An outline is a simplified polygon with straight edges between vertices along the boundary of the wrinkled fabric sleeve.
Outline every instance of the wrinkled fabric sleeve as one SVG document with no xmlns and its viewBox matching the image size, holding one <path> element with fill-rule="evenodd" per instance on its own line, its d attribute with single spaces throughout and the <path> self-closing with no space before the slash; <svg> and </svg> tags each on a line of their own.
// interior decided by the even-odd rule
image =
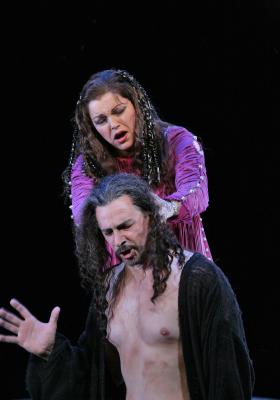
<svg viewBox="0 0 280 400">
<path fill-rule="evenodd" d="M 57 332 L 55 346 L 47 362 L 33 355 L 30 356 L 27 368 L 26 377 L 26 387 L 33 400 L 89 400 L 91 391 L 97 391 L 98 379 L 98 367 L 97 363 L 98 347 L 98 339 L 99 331 L 97 330 L 92 318 L 88 318 L 86 328 L 77 341 L 77 345 L 73 346 L 67 338 L 61 334 Z"/>
<path fill-rule="evenodd" d="M 82 211 L 83 205 L 86 199 L 94 186 L 94 182 L 93 179 L 85 175 L 83 169 L 83 156 L 79 155 L 73 165 L 71 173 L 71 188 L 72 214 L 75 225 L 79 225 L 81 221 Z"/>
<path fill-rule="evenodd" d="M 208 194 L 208 182 L 206 170 L 204 153 L 201 145 L 193 134 L 183 127 L 178 127 L 174 126 L 168 128 L 166 135 L 167 141 L 174 158 L 175 168 L 175 183 L 176 191 L 173 193 L 164 197 L 165 200 L 175 200 L 181 202 L 181 207 L 178 215 L 169 220 L 170 223 L 177 223 L 183 221 L 187 223 L 191 223 L 193 217 L 205 211 L 208 206 L 209 199 Z"/>
<path fill-rule="evenodd" d="M 198 257 L 203 261 L 190 272 L 187 285 L 183 289 L 188 292 L 185 306 L 189 315 L 184 317 L 189 330 L 188 336 L 189 344 L 192 343 L 192 351 L 189 359 L 186 358 L 187 369 L 189 373 L 190 385 L 193 391 L 190 396 L 195 399 L 220 400 L 251 400 L 255 379 L 253 365 L 247 345 L 241 312 L 235 295 L 228 280 L 223 273 L 214 263 L 199 255 Z"/>
</svg>

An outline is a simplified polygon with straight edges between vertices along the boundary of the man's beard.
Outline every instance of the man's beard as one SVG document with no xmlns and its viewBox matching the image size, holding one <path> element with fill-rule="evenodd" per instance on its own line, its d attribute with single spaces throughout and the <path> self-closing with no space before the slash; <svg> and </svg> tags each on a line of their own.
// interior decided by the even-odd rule
<svg viewBox="0 0 280 400">
<path fill-rule="evenodd" d="M 116 254 L 127 266 L 143 265 L 145 262 L 146 257 L 146 253 L 144 247 L 140 247 L 133 245 L 122 245 L 116 250 Z"/>
</svg>

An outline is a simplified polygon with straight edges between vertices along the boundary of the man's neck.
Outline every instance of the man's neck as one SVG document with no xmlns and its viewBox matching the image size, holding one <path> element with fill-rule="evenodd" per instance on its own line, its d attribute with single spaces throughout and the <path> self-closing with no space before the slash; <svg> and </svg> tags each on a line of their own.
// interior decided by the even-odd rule
<svg viewBox="0 0 280 400">
<path fill-rule="evenodd" d="M 143 265 L 139 264 L 137 265 L 131 266 L 125 265 L 126 277 L 127 279 L 131 279 L 135 281 L 135 283 L 140 283 L 151 271 L 151 269 L 149 268 L 144 269 Z"/>
<path fill-rule="evenodd" d="M 124 264 L 126 279 L 131 279 L 135 281 L 136 282 L 141 283 L 145 277 L 146 278 L 148 276 L 152 277 L 152 269 L 148 267 L 144 268 L 144 264 L 139 264 L 132 266 L 126 265 L 124 262 Z M 192 257 L 193 253 L 184 249 L 185 262 L 186 262 Z M 175 257 L 172 264 L 177 262 L 177 261 L 176 257 Z"/>
</svg>

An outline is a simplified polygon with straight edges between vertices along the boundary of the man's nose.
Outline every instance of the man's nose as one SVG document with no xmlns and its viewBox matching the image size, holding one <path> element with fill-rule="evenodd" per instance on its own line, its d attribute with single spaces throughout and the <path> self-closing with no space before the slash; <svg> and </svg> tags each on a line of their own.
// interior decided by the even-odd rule
<svg viewBox="0 0 280 400">
<path fill-rule="evenodd" d="M 122 246 L 125 242 L 125 238 L 124 238 L 122 233 L 120 231 L 116 231 L 115 233 L 114 231 L 114 247 L 116 248 L 120 247 L 121 244 Z"/>
</svg>

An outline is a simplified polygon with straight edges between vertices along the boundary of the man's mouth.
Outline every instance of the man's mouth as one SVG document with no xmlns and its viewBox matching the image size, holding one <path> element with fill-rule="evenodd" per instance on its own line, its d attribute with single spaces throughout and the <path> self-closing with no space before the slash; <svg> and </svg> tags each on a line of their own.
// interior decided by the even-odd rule
<svg viewBox="0 0 280 400">
<path fill-rule="evenodd" d="M 127 259 L 132 259 L 134 257 L 134 253 L 133 249 L 129 249 L 121 253 L 121 255 L 124 259 L 129 260 Z"/>
<path fill-rule="evenodd" d="M 134 248 L 130 247 L 131 248 L 126 248 L 122 250 L 117 251 L 117 255 L 121 257 L 126 260 L 132 259 L 135 255 L 135 251 Z"/>
</svg>

